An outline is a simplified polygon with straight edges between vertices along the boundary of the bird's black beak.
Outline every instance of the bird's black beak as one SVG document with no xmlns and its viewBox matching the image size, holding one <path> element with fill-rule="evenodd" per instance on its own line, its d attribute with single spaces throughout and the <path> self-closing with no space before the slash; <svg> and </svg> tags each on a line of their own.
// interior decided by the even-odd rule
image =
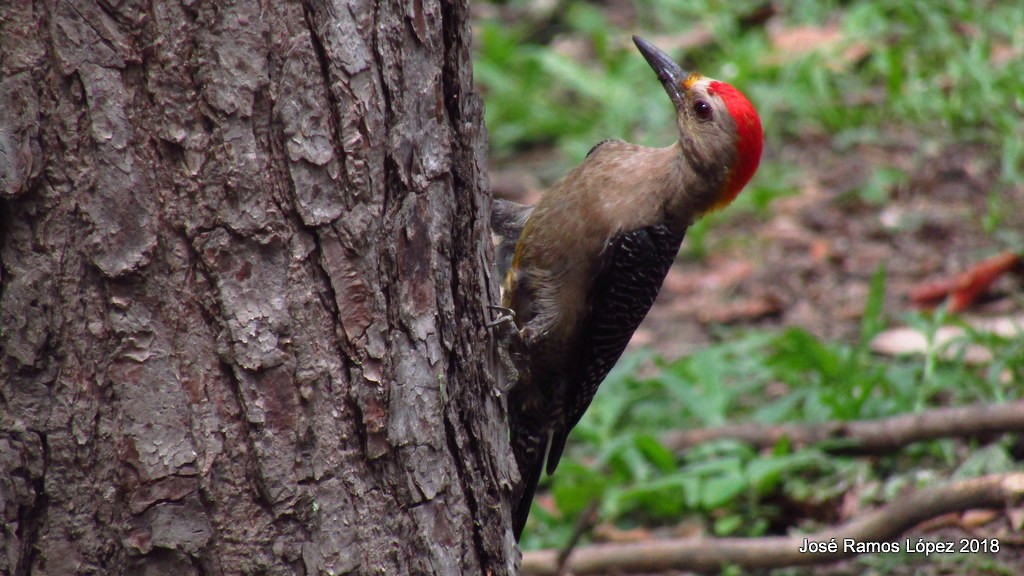
<svg viewBox="0 0 1024 576">
<path fill-rule="evenodd" d="M 641 53 L 658 76 L 670 98 L 677 107 L 683 104 L 684 87 L 683 82 L 689 75 L 667 54 L 646 40 L 634 35 L 632 38 Z"/>
</svg>

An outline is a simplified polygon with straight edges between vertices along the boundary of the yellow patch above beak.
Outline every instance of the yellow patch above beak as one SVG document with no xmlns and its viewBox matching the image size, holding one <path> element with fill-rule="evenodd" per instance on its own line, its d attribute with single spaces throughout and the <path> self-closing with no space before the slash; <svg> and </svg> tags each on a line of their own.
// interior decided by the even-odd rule
<svg viewBox="0 0 1024 576">
<path fill-rule="evenodd" d="M 691 73 L 684 81 L 683 79 L 682 85 L 685 90 L 689 90 L 698 82 L 704 77 L 698 73 Z"/>
</svg>

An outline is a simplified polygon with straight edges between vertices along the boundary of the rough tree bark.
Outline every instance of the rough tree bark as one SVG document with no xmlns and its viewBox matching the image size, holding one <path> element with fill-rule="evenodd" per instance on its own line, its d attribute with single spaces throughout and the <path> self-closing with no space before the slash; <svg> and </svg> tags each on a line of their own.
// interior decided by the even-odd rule
<svg viewBox="0 0 1024 576">
<path fill-rule="evenodd" d="M 0 344 L 0 574 L 293 574 L 340 573 L 407 574 L 506 573 L 514 570 L 517 551 L 508 528 L 508 485 L 513 480 L 503 408 L 495 390 L 483 321 L 492 292 L 481 103 L 472 91 L 467 2 L 342 0 L 308 2 L 160 0 L 3 0 L 0 4 Z"/>
</svg>

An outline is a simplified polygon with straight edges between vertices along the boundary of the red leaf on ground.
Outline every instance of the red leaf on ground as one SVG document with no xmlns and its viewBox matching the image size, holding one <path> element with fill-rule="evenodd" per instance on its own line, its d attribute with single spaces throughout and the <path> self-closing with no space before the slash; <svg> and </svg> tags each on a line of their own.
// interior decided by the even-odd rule
<svg viewBox="0 0 1024 576">
<path fill-rule="evenodd" d="M 931 281 L 920 284 L 910 291 L 910 299 L 916 306 L 928 308 L 938 305 L 942 299 L 948 296 L 950 300 L 949 311 L 959 312 L 968 308 L 1000 276 L 1021 264 L 1021 256 L 1012 252 L 1006 252 L 979 263 L 969 270 L 955 277 Z"/>
</svg>

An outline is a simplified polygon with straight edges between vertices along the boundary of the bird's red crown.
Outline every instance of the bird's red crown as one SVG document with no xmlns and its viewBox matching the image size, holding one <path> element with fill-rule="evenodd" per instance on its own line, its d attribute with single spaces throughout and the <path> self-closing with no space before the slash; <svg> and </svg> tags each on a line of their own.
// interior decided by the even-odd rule
<svg viewBox="0 0 1024 576">
<path fill-rule="evenodd" d="M 708 92 L 719 96 L 724 102 L 736 125 L 736 156 L 727 178 L 720 197 L 711 210 L 722 208 L 731 203 L 750 180 L 758 168 L 763 146 L 763 132 L 759 116 L 751 103 L 741 92 L 729 84 L 719 81 L 712 81 L 708 87 Z"/>
</svg>

